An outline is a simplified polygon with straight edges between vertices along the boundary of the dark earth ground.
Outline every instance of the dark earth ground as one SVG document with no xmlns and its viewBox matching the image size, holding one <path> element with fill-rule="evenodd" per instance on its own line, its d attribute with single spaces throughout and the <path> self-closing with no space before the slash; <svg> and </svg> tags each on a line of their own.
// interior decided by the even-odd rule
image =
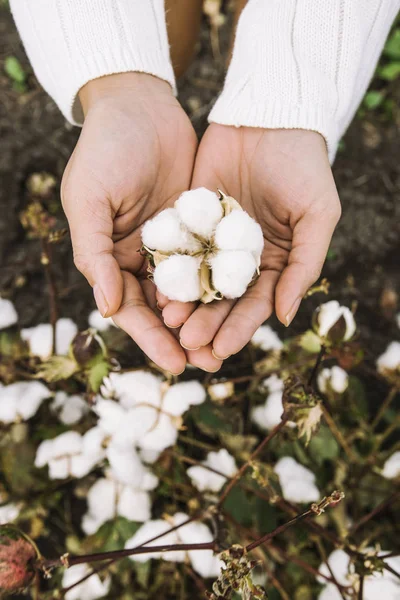
<svg viewBox="0 0 400 600">
<path fill-rule="evenodd" d="M 332 284 L 332 296 L 344 303 L 358 302 L 357 320 L 361 327 L 361 338 L 374 356 L 383 350 L 387 342 L 400 336 L 393 317 L 396 311 L 396 293 L 390 309 L 382 310 L 382 293 L 386 298 L 388 289 L 400 294 L 400 107 L 400 79 L 385 90 L 387 96 L 393 100 L 394 107 L 391 115 L 368 111 L 356 118 L 346 135 L 334 166 L 334 173 L 343 206 L 343 216 L 335 234 L 324 271 Z M 53 173 L 59 183 L 65 166 L 79 135 L 79 130 L 67 124 L 52 101 L 38 86 L 7 8 L 0 8 L 0 270 L 0 293 L 15 300 L 22 327 L 49 320 L 45 281 L 39 259 L 40 251 L 37 242 L 28 240 L 20 223 L 19 216 L 27 201 L 25 182 L 32 172 L 45 171 Z M 206 128 L 208 112 L 223 82 L 224 65 L 212 55 L 209 28 L 204 24 L 196 60 L 180 85 L 180 98 L 200 137 Z M 90 288 L 73 265 L 70 244 L 67 237 L 57 248 L 54 262 L 60 293 L 61 314 L 72 318 L 84 327 L 86 323 L 85 318 L 93 304 Z M 28 75 L 27 91 L 22 94 L 15 91 L 10 80 L 4 73 L 4 59 L 11 55 L 17 56 Z M 311 307 L 322 299 L 318 296 L 312 299 L 302 308 L 290 334 L 308 327 Z M 66 225 L 58 199 L 58 189 L 49 207 L 58 215 L 60 226 Z M 229 33 L 227 25 L 222 28 L 220 36 L 223 55 L 228 43 Z"/>
</svg>

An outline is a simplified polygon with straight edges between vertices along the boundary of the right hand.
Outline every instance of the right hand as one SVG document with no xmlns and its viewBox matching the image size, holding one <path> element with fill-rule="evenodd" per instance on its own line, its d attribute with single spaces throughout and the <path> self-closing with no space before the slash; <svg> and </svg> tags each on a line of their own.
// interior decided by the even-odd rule
<svg viewBox="0 0 400 600">
<path fill-rule="evenodd" d="M 109 76 L 91 81 L 80 92 L 85 119 L 81 135 L 64 173 L 61 193 L 63 206 L 70 225 L 75 264 L 93 288 L 97 306 L 103 316 L 112 316 L 116 324 L 128 333 L 149 357 L 162 368 L 175 374 L 182 372 L 186 364 L 186 355 L 180 344 L 156 314 L 155 286 L 147 279 L 145 259 L 140 255 L 142 225 L 160 211 L 172 205 L 178 196 L 189 188 L 197 145 L 197 138 L 189 120 L 166 82 L 146 74 L 128 73 Z"/>
</svg>

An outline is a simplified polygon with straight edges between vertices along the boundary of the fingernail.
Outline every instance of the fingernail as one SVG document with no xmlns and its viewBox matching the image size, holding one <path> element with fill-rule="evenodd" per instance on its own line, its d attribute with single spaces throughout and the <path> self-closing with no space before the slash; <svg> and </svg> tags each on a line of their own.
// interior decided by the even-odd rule
<svg viewBox="0 0 400 600">
<path fill-rule="evenodd" d="M 287 328 L 290 325 L 294 318 L 299 308 L 302 299 L 300 296 L 294 303 L 285 318 L 285 324 Z"/>
<path fill-rule="evenodd" d="M 228 356 L 222 357 L 218 356 L 212 348 L 212 354 L 217 360 L 221 360 L 222 361 L 226 360 L 232 355 L 226 355 Z"/>
<path fill-rule="evenodd" d="M 180 325 L 174 325 L 168 324 L 164 319 L 164 324 L 169 328 L 174 329 L 179 328 L 184 324 L 182 323 L 178 324 Z"/>
<path fill-rule="evenodd" d="M 215 373 L 219 371 L 222 365 L 219 366 L 219 367 L 213 370 L 205 368 L 206 367 L 199 367 L 204 371 L 210 373 Z"/>
<path fill-rule="evenodd" d="M 156 302 L 157 309 L 160 311 L 162 311 L 162 309 L 159 304 L 160 303 Z"/>
<path fill-rule="evenodd" d="M 97 305 L 98 309 L 103 317 L 104 318 L 106 317 L 109 309 L 108 305 L 106 301 L 103 293 L 98 285 L 96 284 L 93 289 L 94 298 Z"/>
<path fill-rule="evenodd" d="M 186 367 L 178 373 L 169 372 L 167 372 L 171 375 L 175 377 L 177 377 L 182 374 L 185 370 Z"/>
<path fill-rule="evenodd" d="M 199 349 L 200 349 L 201 346 L 194 348 L 190 348 L 184 345 L 182 341 L 180 339 L 180 343 L 183 348 L 189 351 L 195 351 Z"/>
</svg>

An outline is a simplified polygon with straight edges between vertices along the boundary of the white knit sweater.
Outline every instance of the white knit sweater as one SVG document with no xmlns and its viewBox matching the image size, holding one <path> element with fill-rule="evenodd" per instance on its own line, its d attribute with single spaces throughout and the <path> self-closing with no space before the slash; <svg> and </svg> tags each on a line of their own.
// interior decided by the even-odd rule
<svg viewBox="0 0 400 600">
<path fill-rule="evenodd" d="M 232 61 L 228 71 L 224 89 L 210 115 L 210 121 L 226 125 L 271 128 L 300 128 L 318 131 L 325 137 L 331 159 L 366 90 L 391 25 L 400 7 L 400 0 L 250 0 L 239 21 Z M 76 124 L 82 123 L 82 112 L 77 95 L 80 88 L 90 80 L 107 74 L 134 71 L 150 73 L 163 79 L 175 86 L 173 71 L 170 61 L 163 0 L 11 0 L 12 11 L 26 49 L 39 81 L 56 102 L 67 119 Z"/>
</svg>

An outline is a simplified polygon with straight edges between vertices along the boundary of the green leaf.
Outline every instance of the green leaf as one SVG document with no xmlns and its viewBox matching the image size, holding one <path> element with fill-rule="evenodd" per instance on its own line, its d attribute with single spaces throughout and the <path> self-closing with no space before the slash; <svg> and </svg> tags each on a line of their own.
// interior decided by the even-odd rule
<svg viewBox="0 0 400 600">
<path fill-rule="evenodd" d="M 79 370 L 77 363 L 73 360 L 65 356 L 53 356 L 39 366 L 39 370 L 35 376 L 39 379 L 43 379 L 49 383 L 58 381 L 68 379 L 76 372 Z"/>
<path fill-rule="evenodd" d="M 400 28 L 397 28 L 387 41 L 384 50 L 384 55 L 396 60 L 400 59 Z"/>
<path fill-rule="evenodd" d="M 255 511 L 257 523 L 257 529 L 263 534 L 273 530 L 277 527 L 278 523 L 277 512 L 274 506 L 267 503 L 264 499 L 257 497 L 255 500 Z"/>
<path fill-rule="evenodd" d="M 98 531 L 93 535 L 86 538 L 83 545 L 83 550 L 86 552 L 105 552 L 119 550 L 125 546 L 126 541 L 132 537 L 140 527 L 141 523 L 132 522 L 122 517 L 117 517 L 117 518 L 102 525 Z"/>
<path fill-rule="evenodd" d="M 338 444 L 327 426 L 322 426 L 321 427 L 317 434 L 313 436 L 309 444 L 308 449 L 311 455 L 317 464 L 321 466 L 325 460 L 334 460 L 339 454 L 340 450 Z"/>
<path fill-rule="evenodd" d="M 221 432 L 230 433 L 232 432 L 232 427 L 223 416 L 222 412 L 213 404 L 208 401 L 189 412 L 193 420 L 193 421 L 200 430 L 205 434 L 210 435 Z"/>
<path fill-rule="evenodd" d="M 93 392 L 97 393 L 99 390 L 103 380 L 109 373 L 110 369 L 110 366 L 108 362 L 101 361 L 93 365 L 90 369 L 88 378 L 90 386 Z"/>
<path fill-rule="evenodd" d="M 251 526 L 253 522 L 254 508 L 254 497 L 249 498 L 247 493 L 242 489 L 238 487 L 234 487 L 226 499 L 224 506 L 226 511 L 237 521 L 244 526 L 247 527 Z"/>
<path fill-rule="evenodd" d="M 364 98 L 364 104 L 368 109 L 373 110 L 379 107 L 382 103 L 384 99 L 384 94 L 381 92 L 372 90 L 372 91 L 367 92 L 367 93 Z"/>
<path fill-rule="evenodd" d="M 387 81 L 394 81 L 400 74 L 400 61 L 396 61 L 398 62 L 392 62 L 380 68 L 378 73 L 381 78 Z"/>
<path fill-rule="evenodd" d="M 10 56 L 5 58 L 4 67 L 6 73 L 13 82 L 19 84 L 24 84 L 26 80 L 26 75 L 22 66 L 20 62 L 15 56 Z"/>
</svg>

